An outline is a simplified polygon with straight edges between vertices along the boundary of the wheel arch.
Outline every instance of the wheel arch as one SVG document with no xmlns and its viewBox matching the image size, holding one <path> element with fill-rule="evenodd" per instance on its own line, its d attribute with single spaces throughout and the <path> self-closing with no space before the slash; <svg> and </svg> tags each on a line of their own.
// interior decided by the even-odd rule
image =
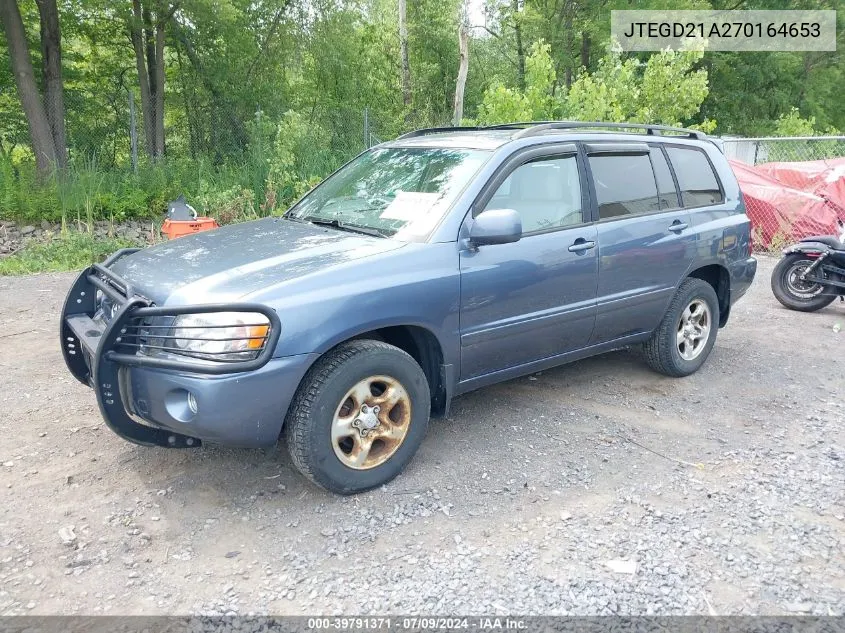
<svg viewBox="0 0 845 633">
<path fill-rule="evenodd" d="M 443 345 L 437 335 L 429 328 L 415 324 L 398 324 L 384 326 L 356 333 L 328 342 L 318 350 L 321 357 L 339 345 L 351 340 L 370 339 L 382 341 L 405 351 L 420 365 L 428 381 L 431 395 L 431 412 L 433 416 L 446 416 L 448 412 L 453 392 L 454 366 L 446 362 Z"/>
<path fill-rule="evenodd" d="M 725 326 L 728 320 L 731 306 L 730 293 L 730 274 L 727 268 L 720 264 L 707 264 L 694 269 L 688 273 L 687 278 L 696 278 L 706 282 L 713 287 L 719 302 L 719 312 L 720 314 L 719 325 L 720 329 Z"/>
</svg>

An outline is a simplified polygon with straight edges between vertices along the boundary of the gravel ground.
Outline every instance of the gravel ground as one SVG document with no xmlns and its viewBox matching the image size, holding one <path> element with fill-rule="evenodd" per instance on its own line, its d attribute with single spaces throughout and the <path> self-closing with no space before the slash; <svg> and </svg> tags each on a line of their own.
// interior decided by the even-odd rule
<svg viewBox="0 0 845 633">
<path fill-rule="evenodd" d="M 774 260 L 762 258 L 757 283 L 735 309 L 706 366 L 687 379 L 667 379 L 649 371 L 636 352 L 618 352 L 488 388 L 457 399 L 449 419 L 435 420 L 420 452 L 404 475 L 382 489 L 350 498 L 335 497 L 306 483 L 293 469 L 283 447 L 267 450 L 232 450 L 213 447 L 184 451 L 136 447 L 116 437 L 102 424 L 92 393 L 74 381 L 64 369 L 56 334 L 57 315 L 72 274 L 0 279 L 0 614 L 265 614 L 365 613 L 490 614 L 844 614 L 845 610 L 845 389 L 843 365 L 845 306 L 838 302 L 814 315 L 786 311 L 772 297 L 767 284 Z"/>
</svg>

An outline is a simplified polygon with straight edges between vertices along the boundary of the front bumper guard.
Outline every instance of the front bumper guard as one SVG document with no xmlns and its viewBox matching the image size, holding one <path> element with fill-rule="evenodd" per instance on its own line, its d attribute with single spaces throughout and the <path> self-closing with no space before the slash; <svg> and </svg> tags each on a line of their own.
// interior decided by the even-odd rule
<svg viewBox="0 0 845 633">
<path fill-rule="evenodd" d="M 62 312 L 60 331 L 62 351 L 66 365 L 75 378 L 95 391 L 99 408 L 106 423 L 114 432 L 129 441 L 140 445 L 179 448 L 199 447 L 201 439 L 149 425 L 132 413 L 128 385 L 120 383 L 128 378 L 126 372 L 120 372 L 120 367 L 135 366 L 187 372 L 194 374 L 220 375 L 256 370 L 269 362 L 280 336 L 281 324 L 276 312 L 264 305 L 251 303 L 230 303 L 166 307 L 154 306 L 150 300 L 134 292 L 130 284 L 108 268 L 117 260 L 140 249 L 121 249 L 101 264 L 94 264 L 80 273 L 67 295 Z M 256 357 L 249 360 L 206 361 L 188 358 L 181 360 L 151 356 L 139 353 L 140 345 L 141 320 L 154 317 L 174 317 L 187 314 L 200 314 L 213 312 L 245 312 L 260 313 L 268 319 L 270 328 Z M 97 307 L 97 291 L 108 297 L 117 308 L 107 324 L 93 319 Z"/>
</svg>

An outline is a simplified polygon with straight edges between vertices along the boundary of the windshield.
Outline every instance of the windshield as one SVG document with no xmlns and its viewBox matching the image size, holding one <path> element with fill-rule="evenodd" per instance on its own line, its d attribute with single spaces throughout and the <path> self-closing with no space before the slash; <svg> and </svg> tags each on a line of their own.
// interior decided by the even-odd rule
<svg viewBox="0 0 845 633">
<path fill-rule="evenodd" d="M 489 156 L 490 152 L 473 150 L 430 148 L 380 148 L 365 153 L 343 168 L 306 196 L 287 213 L 285 217 L 316 222 L 333 223 L 340 228 L 355 229 L 407 241 L 421 241 L 433 230 L 450 206 Z"/>
</svg>

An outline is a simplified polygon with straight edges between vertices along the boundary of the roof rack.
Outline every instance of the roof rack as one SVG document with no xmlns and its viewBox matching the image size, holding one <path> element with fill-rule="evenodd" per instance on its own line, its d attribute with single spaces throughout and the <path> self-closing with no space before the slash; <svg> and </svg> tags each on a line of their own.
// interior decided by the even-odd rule
<svg viewBox="0 0 845 633">
<path fill-rule="evenodd" d="M 609 129 L 626 129 L 645 130 L 646 135 L 660 135 L 664 132 L 670 132 L 701 140 L 709 138 L 705 133 L 692 129 L 660 125 L 654 125 L 635 123 L 618 123 L 575 121 L 532 121 L 528 122 L 517 122 L 486 126 L 453 126 L 426 128 L 413 131 L 399 136 L 397 140 L 405 139 L 446 132 L 475 131 L 506 130 L 513 129 L 520 130 L 512 137 L 515 139 L 536 136 L 550 131 L 559 130 L 592 128 Z"/>
<path fill-rule="evenodd" d="M 646 135 L 660 135 L 664 132 L 671 132 L 677 135 L 682 134 L 690 138 L 701 139 L 708 138 L 703 132 L 686 128 L 668 126 L 633 123 L 612 123 L 577 121 L 544 121 L 542 122 L 535 122 L 507 124 L 511 127 L 526 127 L 514 135 L 514 139 L 536 136 L 552 130 L 561 130 L 587 128 L 626 129 L 645 130 Z M 503 128 L 507 126 L 497 126 Z"/>
<path fill-rule="evenodd" d="M 439 127 L 425 128 L 412 131 L 399 136 L 394 140 L 399 140 L 423 136 L 431 134 L 447 132 L 470 131 L 478 131 L 494 128 L 490 128 L 475 126 L 445 126 L 443 127 Z"/>
</svg>

